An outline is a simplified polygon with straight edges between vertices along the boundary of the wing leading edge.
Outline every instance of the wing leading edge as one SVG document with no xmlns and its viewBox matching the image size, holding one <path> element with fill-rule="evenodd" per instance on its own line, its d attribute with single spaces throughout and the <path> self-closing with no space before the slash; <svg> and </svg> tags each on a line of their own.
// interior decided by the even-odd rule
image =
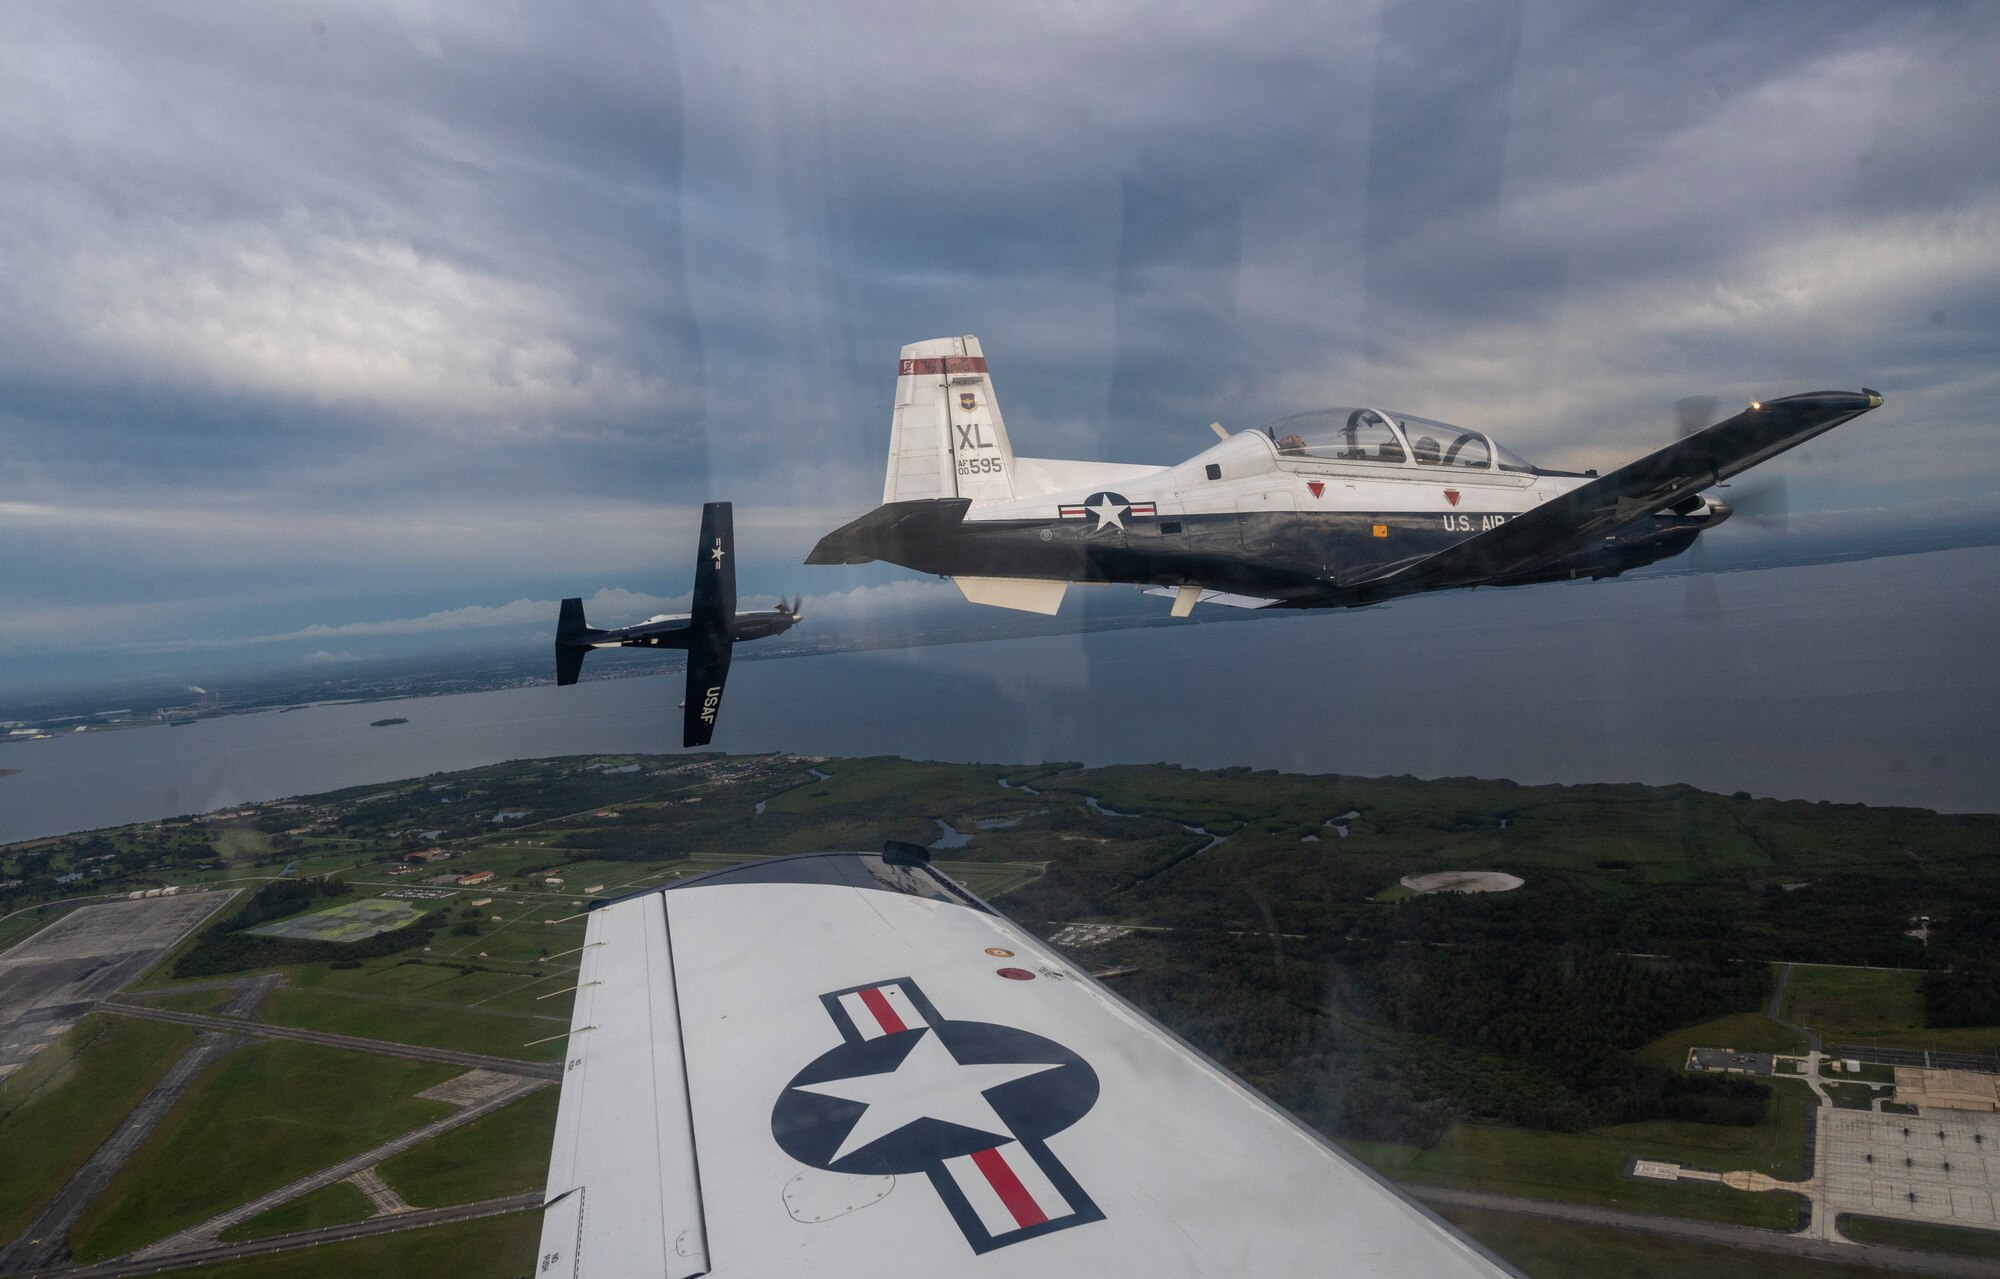
<svg viewBox="0 0 2000 1279">
<path fill-rule="evenodd" d="M 1882 405 L 1880 394 L 1864 392 L 1816 392 L 1763 402 L 1540 505 L 1500 525 L 1381 578 L 1355 584 L 1341 594 L 1356 604 L 1430 590 L 1471 585 L 1530 571 L 1588 546 L 1610 533 L 1698 493 Z"/>
<path fill-rule="evenodd" d="M 590 915 L 551 1165 L 538 1275 L 878 1276 L 884 1273 L 1237 1275 L 1496 1276 L 1514 1273 L 925 864 L 906 858 L 835 852 L 756 862 L 606 905 Z"/>
</svg>

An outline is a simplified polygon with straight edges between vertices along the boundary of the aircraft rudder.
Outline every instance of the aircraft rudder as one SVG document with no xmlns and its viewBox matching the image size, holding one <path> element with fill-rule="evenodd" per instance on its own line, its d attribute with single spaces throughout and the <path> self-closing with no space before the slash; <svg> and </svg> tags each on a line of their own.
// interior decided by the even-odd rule
<svg viewBox="0 0 2000 1279">
<path fill-rule="evenodd" d="M 977 504 L 1011 500 L 1015 497 L 1014 460 L 982 348 L 976 336 L 967 335 L 907 344 L 900 353 L 883 503 L 965 497 Z"/>
</svg>

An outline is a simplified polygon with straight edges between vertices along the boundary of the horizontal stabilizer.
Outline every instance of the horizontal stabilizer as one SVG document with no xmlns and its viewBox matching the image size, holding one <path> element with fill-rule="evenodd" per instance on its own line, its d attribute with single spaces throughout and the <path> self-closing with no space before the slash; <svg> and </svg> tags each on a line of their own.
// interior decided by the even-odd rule
<svg viewBox="0 0 2000 1279">
<path fill-rule="evenodd" d="M 956 576 L 951 579 L 970 603 L 1049 615 L 1054 615 L 1058 612 L 1068 586 L 1067 581 L 1057 580 L 988 577 Z"/>
<path fill-rule="evenodd" d="M 584 658 L 596 640 L 608 633 L 589 626 L 586 621 L 581 598 L 567 598 L 561 601 L 555 642 L 558 686 L 577 684 Z"/>
</svg>

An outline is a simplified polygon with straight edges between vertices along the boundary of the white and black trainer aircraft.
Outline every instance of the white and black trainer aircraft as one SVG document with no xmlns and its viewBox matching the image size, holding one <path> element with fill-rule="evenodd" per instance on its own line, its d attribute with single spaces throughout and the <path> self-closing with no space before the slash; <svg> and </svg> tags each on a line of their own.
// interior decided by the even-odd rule
<svg viewBox="0 0 2000 1279">
<path fill-rule="evenodd" d="M 605 630 L 588 626 L 580 597 L 562 600 L 555 643 L 558 686 L 577 683 L 584 658 L 591 649 L 625 647 L 680 649 L 688 652 L 684 708 L 684 747 L 707 745 L 712 738 L 735 642 L 764 638 L 788 631 L 802 616 L 799 600 L 771 609 L 737 613 L 732 508 L 728 501 L 704 504 L 690 613 L 657 615 L 631 626 Z"/>
<path fill-rule="evenodd" d="M 951 578 L 971 602 L 1053 614 L 1071 583 L 1131 583 L 1174 600 L 1172 614 L 1185 617 L 1199 601 L 1249 608 L 1350 607 L 1430 590 L 1610 576 L 1681 553 L 1732 511 L 1703 491 L 1882 404 L 1876 391 L 1810 393 L 1760 402 L 1605 475 L 1538 469 L 1483 433 L 1383 408 L 1363 406 L 1310 412 L 1232 434 L 1215 425 L 1220 442 L 1184 462 L 1166 467 L 1017 457 L 1010 446 L 979 341 L 968 335 L 906 345 L 899 366 L 883 505 L 821 539 L 807 560 L 814 565 L 885 561 Z"/>
</svg>

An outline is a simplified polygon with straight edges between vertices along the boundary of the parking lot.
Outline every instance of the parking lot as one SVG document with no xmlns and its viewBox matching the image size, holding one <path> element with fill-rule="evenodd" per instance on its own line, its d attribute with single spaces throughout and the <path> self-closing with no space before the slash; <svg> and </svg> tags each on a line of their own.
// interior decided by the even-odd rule
<svg viewBox="0 0 2000 1279">
<path fill-rule="evenodd" d="M 1824 1108 L 1819 1113 L 1818 1161 L 1821 1211 L 1831 1220 L 1844 1213 L 1990 1228 L 2000 1227 L 2000 1116 L 1970 1112 L 1927 1111 L 1919 1116 Z"/>
</svg>

